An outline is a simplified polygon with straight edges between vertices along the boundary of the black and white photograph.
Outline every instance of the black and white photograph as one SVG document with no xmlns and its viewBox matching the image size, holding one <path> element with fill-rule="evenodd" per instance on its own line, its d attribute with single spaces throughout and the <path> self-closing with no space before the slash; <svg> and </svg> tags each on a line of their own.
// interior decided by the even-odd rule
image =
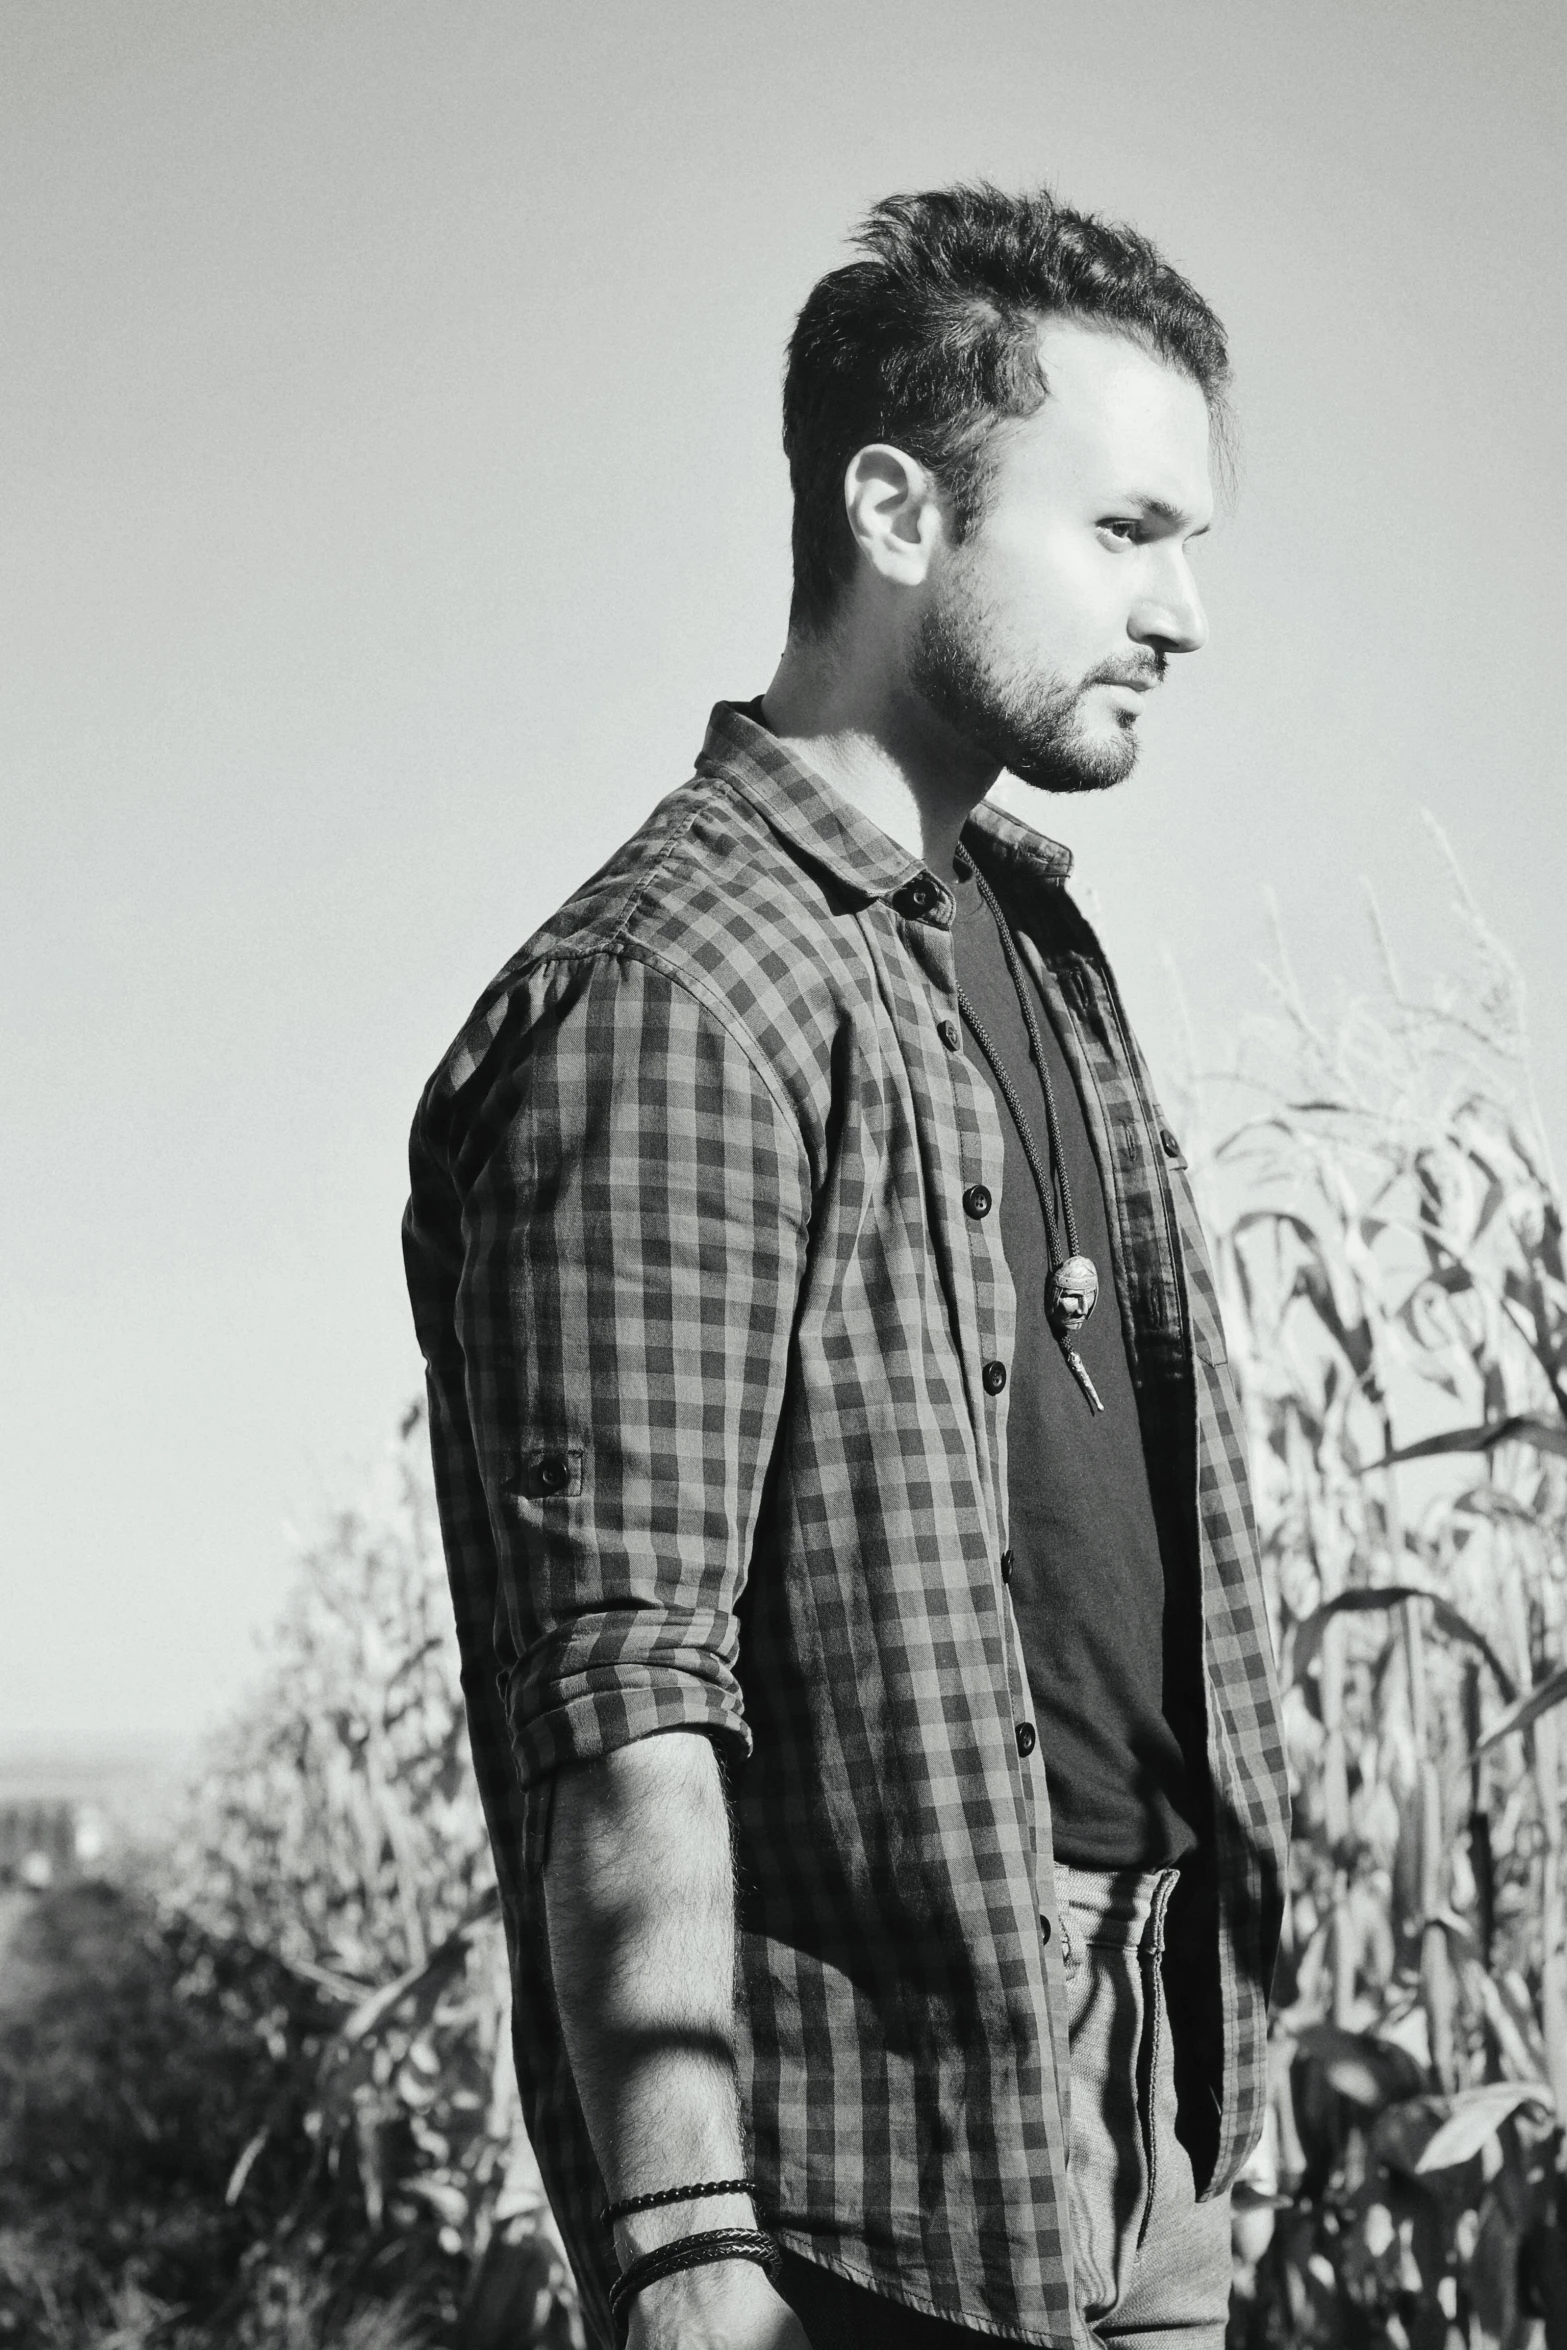
<svg viewBox="0 0 1567 2350">
<path fill-rule="evenodd" d="M 1567 17 L 1553 1 L 1154 0 L 552 8 L 522 0 L 0 0 L 0 1027 L 4 1027 L 0 1648 L 0 2350 L 1567 2350 L 1567 768 Z"/>
</svg>

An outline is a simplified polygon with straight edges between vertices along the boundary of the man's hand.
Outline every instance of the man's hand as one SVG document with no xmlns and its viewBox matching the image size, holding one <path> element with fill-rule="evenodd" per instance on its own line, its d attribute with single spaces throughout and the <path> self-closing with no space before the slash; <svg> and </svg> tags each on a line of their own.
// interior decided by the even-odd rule
<svg viewBox="0 0 1567 2350">
<path fill-rule="evenodd" d="M 798 2319 L 767 2281 L 764 2271 L 754 2263 L 731 2261 L 683 2272 L 650 2285 L 631 2302 L 626 2350 L 810 2350 L 808 2339 Z"/>
</svg>

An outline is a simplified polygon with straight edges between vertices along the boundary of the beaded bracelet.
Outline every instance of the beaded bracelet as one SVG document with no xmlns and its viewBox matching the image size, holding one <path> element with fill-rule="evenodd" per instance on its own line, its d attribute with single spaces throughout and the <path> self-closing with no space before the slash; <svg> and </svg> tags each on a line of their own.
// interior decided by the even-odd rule
<svg viewBox="0 0 1567 2350">
<path fill-rule="evenodd" d="M 648 2285 L 668 2276 L 710 2264 L 736 2259 L 760 2265 L 772 2281 L 781 2265 L 779 2251 L 771 2238 L 758 2230 L 729 2229 L 708 2231 L 677 2239 L 638 2258 L 620 2273 L 608 2290 L 611 2316 L 617 2323 L 627 2303 Z"/>
<path fill-rule="evenodd" d="M 742 2178 L 681 2185 L 630 2197 L 602 2206 L 601 2221 L 606 2226 L 612 2226 L 620 2220 L 638 2213 L 687 2200 L 730 2194 L 754 2193 L 754 2180 Z"/>
</svg>

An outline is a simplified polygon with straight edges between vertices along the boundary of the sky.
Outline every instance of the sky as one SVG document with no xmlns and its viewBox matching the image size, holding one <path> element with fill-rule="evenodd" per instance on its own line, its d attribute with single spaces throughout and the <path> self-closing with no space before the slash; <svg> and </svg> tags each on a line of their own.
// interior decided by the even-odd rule
<svg viewBox="0 0 1567 2350">
<path fill-rule="evenodd" d="M 295 1538 L 368 1473 L 419 1381 L 398 1251 L 408 1123 L 422 1083 L 490 973 L 688 770 L 713 700 L 761 691 L 782 643 L 789 505 L 776 419 L 782 346 L 799 303 L 877 195 L 981 175 L 1134 220 L 1196 281 L 1230 328 L 1243 452 L 1237 494 L 1199 558 L 1213 637 L 1142 720 L 1143 762 L 1116 794 L 1039 811 L 1070 844 L 1157 1073 L 1181 1050 L 1180 1001 L 1215 1063 L 1261 999 L 1270 891 L 1310 992 L 1372 984 L 1361 877 L 1372 883 L 1411 977 L 1452 965 L 1462 950 L 1419 811 L 1434 813 L 1531 988 L 1541 1097 L 1559 1156 L 1567 1131 L 1560 708 L 1567 574 L 1565 13 L 1556 0 L 1257 6 L 1254 0 L 940 0 L 567 7 L 409 0 L 6 0 L 0 11 L 0 779 L 0 1327 L 0 1744 L 188 1737 L 234 1702 L 288 1583 Z"/>
</svg>

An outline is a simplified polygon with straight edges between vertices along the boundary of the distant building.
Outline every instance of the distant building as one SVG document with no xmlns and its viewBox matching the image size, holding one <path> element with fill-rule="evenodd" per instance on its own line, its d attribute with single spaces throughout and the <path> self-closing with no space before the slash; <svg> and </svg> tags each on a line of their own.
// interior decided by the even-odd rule
<svg viewBox="0 0 1567 2350">
<path fill-rule="evenodd" d="M 100 1818 L 69 1800 L 48 1802 L 11 1803 L 0 1806 L 0 1885 L 22 1884 L 38 1890 L 70 1880 L 102 1855 L 107 1841 Z"/>
<path fill-rule="evenodd" d="M 0 1750 L 0 1888 L 22 1886 L 38 1890 L 95 1874 L 127 1832 L 149 1824 L 176 1781 L 180 1751 L 165 1743 L 145 1740 L 92 1751 Z"/>
</svg>

